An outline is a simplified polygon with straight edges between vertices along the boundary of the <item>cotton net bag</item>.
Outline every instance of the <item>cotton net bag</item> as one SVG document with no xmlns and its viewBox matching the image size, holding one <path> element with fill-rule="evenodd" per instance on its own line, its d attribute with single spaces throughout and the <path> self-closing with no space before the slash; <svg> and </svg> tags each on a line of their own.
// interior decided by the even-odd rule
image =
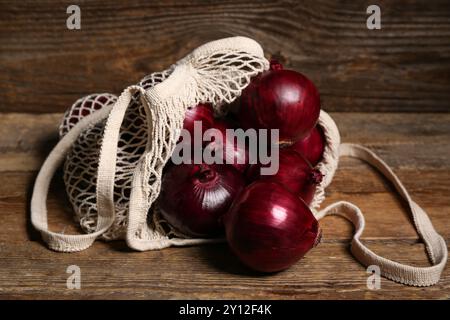
<svg viewBox="0 0 450 320">
<path fill-rule="evenodd" d="M 162 217 L 155 202 L 160 192 L 163 168 L 170 158 L 177 142 L 187 108 L 203 103 L 211 103 L 217 116 L 226 115 L 228 106 L 238 97 L 253 77 L 269 68 L 269 63 L 264 56 L 261 46 L 253 40 L 245 37 L 234 37 L 210 42 L 200 47 L 164 71 L 154 73 L 141 80 L 139 84 L 126 88 L 119 97 L 111 94 L 95 94 L 79 99 L 65 114 L 60 127 L 60 140 L 46 159 L 37 177 L 31 202 L 31 222 L 51 249 L 62 252 L 76 252 L 89 248 L 98 237 L 104 240 L 124 239 L 129 247 L 141 251 L 221 241 L 224 239 L 195 239 L 187 237 L 170 226 Z M 339 132 L 333 120 L 325 111 L 321 111 L 318 124 L 324 133 L 326 144 L 322 161 L 318 164 L 318 168 L 324 175 L 324 179 L 317 189 L 311 208 L 317 219 L 334 214 L 346 217 L 355 227 L 355 233 L 351 243 L 351 252 L 364 266 L 377 265 L 384 277 L 407 285 L 428 286 L 437 283 L 447 260 L 447 249 L 444 239 L 436 232 L 424 210 L 412 200 L 400 181 L 387 164 L 365 147 L 353 144 L 340 143 Z M 361 210 L 353 204 L 343 201 L 335 203 L 321 210 L 320 205 L 325 196 L 324 190 L 331 182 L 338 165 L 338 158 L 347 155 L 364 160 L 377 169 L 394 184 L 395 188 L 408 204 L 417 232 L 426 245 L 427 252 L 433 265 L 429 267 L 417 267 L 400 264 L 377 255 L 365 246 L 360 239 L 365 223 Z M 64 180 L 68 196 L 75 212 L 75 219 L 86 233 L 73 235 L 53 232 L 48 229 L 46 199 L 52 177 L 60 165 L 64 165 Z"/>
</svg>

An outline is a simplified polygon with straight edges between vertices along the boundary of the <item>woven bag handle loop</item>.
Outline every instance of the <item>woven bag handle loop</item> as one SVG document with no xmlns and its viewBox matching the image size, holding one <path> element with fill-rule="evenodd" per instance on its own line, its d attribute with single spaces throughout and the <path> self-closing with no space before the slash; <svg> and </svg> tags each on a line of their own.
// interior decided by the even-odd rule
<svg viewBox="0 0 450 320">
<path fill-rule="evenodd" d="M 60 140 L 47 157 L 42 166 L 35 181 L 31 202 L 31 220 L 33 225 L 41 234 L 43 239 L 51 249 L 64 252 L 72 252 L 84 250 L 92 244 L 96 237 L 107 229 L 107 225 L 100 225 L 97 231 L 91 234 L 75 235 L 66 235 L 62 233 L 53 232 L 48 229 L 48 222 L 46 201 L 52 177 L 65 160 L 68 153 L 83 130 L 105 119 L 111 110 L 112 105 L 109 105 L 83 118 Z"/>
<path fill-rule="evenodd" d="M 355 233 L 351 245 L 351 251 L 355 258 L 361 262 L 364 266 L 375 265 L 380 267 L 381 274 L 387 278 L 405 284 L 415 286 L 429 286 L 437 283 L 446 264 L 448 252 L 445 241 L 435 230 L 426 212 L 416 203 L 411 198 L 409 194 L 399 179 L 387 164 L 372 151 L 360 145 L 347 143 L 343 143 L 340 147 L 340 157 L 348 156 L 360 159 L 368 163 L 380 171 L 389 181 L 393 183 L 397 191 L 407 203 L 411 212 L 414 225 L 420 237 L 425 244 L 428 255 L 433 265 L 429 267 L 416 267 L 399 263 L 385 258 L 378 255 L 365 246 L 360 239 L 365 226 L 365 221 L 363 213 L 358 207 L 351 203 L 344 201 L 337 202 L 329 206 L 318 212 L 317 217 L 319 219 L 327 215 L 340 215 L 352 222 L 355 227 Z"/>
<path fill-rule="evenodd" d="M 84 250 L 91 246 L 97 237 L 109 229 L 114 221 L 114 180 L 116 164 L 116 157 L 110 155 L 116 155 L 120 127 L 133 93 L 138 91 L 145 92 L 141 87 L 131 86 L 125 89 L 115 104 L 105 106 L 101 109 L 83 118 L 57 143 L 44 162 L 36 179 L 31 200 L 31 220 L 33 225 L 41 234 L 43 239 L 52 250 L 64 252 L 75 252 Z M 51 180 L 57 169 L 62 164 L 77 138 L 86 128 L 103 120 L 108 117 L 105 128 L 100 154 L 97 181 L 97 205 L 98 217 L 96 231 L 88 234 L 70 235 L 49 231 L 48 222 L 46 201 Z"/>
</svg>

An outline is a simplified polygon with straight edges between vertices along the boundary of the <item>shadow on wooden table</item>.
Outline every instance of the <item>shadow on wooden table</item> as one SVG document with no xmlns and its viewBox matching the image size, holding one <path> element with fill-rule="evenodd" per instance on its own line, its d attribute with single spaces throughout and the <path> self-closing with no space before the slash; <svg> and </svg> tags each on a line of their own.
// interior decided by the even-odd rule
<svg viewBox="0 0 450 320">
<path fill-rule="evenodd" d="M 203 257 L 206 264 L 210 267 L 229 274 L 240 275 L 240 276 L 259 277 L 264 276 L 273 275 L 273 273 L 270 274 L 261 272 L 254 271 L 246 266 L 234 255 L 229 247 L 226 243 L 220 243 L 214 244 L 202 245 L 200 253 Z"/>
</svg>

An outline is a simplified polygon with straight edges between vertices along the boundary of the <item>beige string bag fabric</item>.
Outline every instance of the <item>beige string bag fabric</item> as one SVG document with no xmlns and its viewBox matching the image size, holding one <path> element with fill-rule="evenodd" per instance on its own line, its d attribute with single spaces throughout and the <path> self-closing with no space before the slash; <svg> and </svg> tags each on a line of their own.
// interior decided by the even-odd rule
<svg viewBox="0 0 450 320">
<path fill-rule="evenodd" d="M 234 37 L 210 42 L 198 48 L 165 71 L 154 73 L 146 77 L 138 84 L 126 88 L 119 97 L 109 94 L 94 94 L 78 100 L 66 113 L 60 128 L 61 139 L 46 159 L 36 179 L 31 202 L 31 218 L 34 226 L 51 249 L 63 252 L 74 252 L 86 249 L 98 238 L 106 240 L 125 239 L 129 247 L 141 251 L 220 241 L 224 239 L 194 239 L 187 237 L 171 227 L 161 216 L 155 203 L 160 191 L 163 167 L 169 159 L 175 147 L 187 108 L 206 102 L 212 103 L 216 116 L 226 114 L 228 105 L 236 99 L 254 76 L 268 69 L 269 65 L 259 44 L 251 39 L 243 37 Z M 353 144 L 341 143 L 338 130 L 334 122 L 326 112 L 321 111 L 319 122 L 327 141 L 323 159 L 318 165 L 325 178 L 316 193 L 311 208 L 317 219 L 334 214 L 346 217 L 355 227 L 355 232 L 351 245 L 351 252 L 364 266 L 377 265 L 384 277 L 404 284 L 416 286 L 428 286 L 437 283 L 447 260 L 447 248 L 444 240 L 435 230 L 425 211 L 413 201 L 400 181 L 387 164 L 365 147 Z M 324 190 L 331 182 L 338 164 L 338 158 L 344 156 L 354 157 L 365 161 L 377 169 L 392 182 L 409 207 L 416 230 L 426 246 L 428 255 L 433 265 L 429 267 L 417 267 L 401 264 L 379 256 L 366 247 L 360 239 L 365 223 L 361 210 L 352 203 L 341 201 L 319 210 L 325 195 Z M 48 230 L 46 200 L 50 183 L 55 171 L 63 164 L 66 190 L 75 212 L 75 217 L 86 234 L 69 235 Z"/>
</svg>

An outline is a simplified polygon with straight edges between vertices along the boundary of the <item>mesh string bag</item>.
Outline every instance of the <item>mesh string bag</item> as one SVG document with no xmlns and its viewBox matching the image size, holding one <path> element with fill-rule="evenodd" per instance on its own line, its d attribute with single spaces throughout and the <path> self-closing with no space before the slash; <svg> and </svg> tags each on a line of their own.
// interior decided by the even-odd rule
<svg viewBox="0 0 450 320">
<path fill-rule="evenodd" d="M 94 232 L 97 224 L 96 193 L 96 186 L 95 182 L 99 157 L 100 145 L 106 121 L 106 119 L 84 130 L 75 143 L 64 164 L 64 180 L 68 196 L 74 208 L 76 220 L 84 231 L 88 233 Z M 116 172 L 114 184 L 115 219 L 113 226 L 99 237 L 106 240 L 124 239 L 126 234 L 127 218 L 133 172 L 137 162 L 144 151 L 148 137 L 144 106 L 140 101 L 138 92 L 132 97 L 119 132 Z M 337 128 L 333 121 L 326 113 L 322 112 L 319 123 L 324 130 L 327 144 L 323 159 L 319 165 L 320 172 L 326 172 L 324 181 L 319 187 L 311 207 L 316 210 L 324 198 L 324 187 L 330 183 L 337 166 L 339 136 Z M 59 131 L 61 138 L 82 118 L 106 106 L 113 105 L 117 100 L 117 96 L 107 93 L 89 95 L 78 100 L 65 112 Z M 151 209 L 147 220 L 156 231 L 158 236 L 173 237 L 186 237 L 173 228 L 162 218 L 156 204 Z M 151 74 L 142 79 L 137 85 L 146 90 L 165 80 L 171 72 L 171 68 L 167 70 Z M 241 54 L 240 58 L 232 55 L 214 57 L 212 65 L 222 64 L 221 60 L 226 61 L 230 65 L 239 66 L 239 59 L 250 61 L 248 56 Z M 226 106 L 241 94 L 242 86 L 238 93 L 231 98 L 215 105 L 215 113 L 219 116 L 228 112 Z M 257 66 L 253 61 L 249 66 L 256 67 L 255 74 L 267 69 L 267 61 L 261 60 Z"/>
<path fill-rule="evenodd" d="M 149 75 L 136 84 L 125 89 L 119 97 L 107 93 L 90 95 L 80 99 L 65 113 L 59 132 L 61 138 L 42 166 L 35 183 L 31 206 L 32 223 L 41 233 L 44 240 L 52 250 L 66 252 L 74 252 L 86 249 L 98 238 L 109 240 L 123 239 L 133 249 L 142 251 L 219 241 L 224 239 L 195 239 L 187 237 L 174 229 L 162 218 L 155 201 L 159 194 L 163 169 L 170 157 L 178 140 L 187 108 L 203 103 L 211 103 L 217 116 L 225 115 L 229 106 L 240 94 L 254 76 L 268 69 L 269 63 L 265 58 L 261 46 L 253 40 L 245 37 L 232 37 L 208 43 L 198 48 L 166 70 Z M 437 283 L 447 258 L 446 245 L 442 237 L 437 234 L 425 212 L 411 198 L 399 180 L 385 163 L 369 150 L 359 145 L 341 144 L 337 126 L 325 111 L 321 111 L 318 124 L 324 133 L 326 144 L 323 158 L 317 167 L 325 176 L 316 193 L 310 208 L 318 219 L 330 214 L 339 214 L 355 224 L 356 232 L 352 241 L 352 253 L 362 263 L 366 265 L 377 263 L 383 267 L 381 271 L 385 277 L 405 284 L 422 286 Z M 400 194 L 410 206 L 413 221 L 420 237 L 425 242 L 433 267 L 419 268 L 400 264 L 377 255 L 362 244 L 360 236 L 364 227 L 364 217 L 358 207 L 347 202 L 339 202 L 320 210 L 320 205 L 325 197 L 325 189 L 331 182 L 337 168 L 339 156 L 349 156 L 359 158 L 371 164 L 393 182 Z M 67 193 L 75 212 L 75 218 L 85 233 L 80 235 L 65 235 L 48 230 L 46 199 L 51 178 L 61 164 L 64 169 L 64 180 Z"/>
</svg>

